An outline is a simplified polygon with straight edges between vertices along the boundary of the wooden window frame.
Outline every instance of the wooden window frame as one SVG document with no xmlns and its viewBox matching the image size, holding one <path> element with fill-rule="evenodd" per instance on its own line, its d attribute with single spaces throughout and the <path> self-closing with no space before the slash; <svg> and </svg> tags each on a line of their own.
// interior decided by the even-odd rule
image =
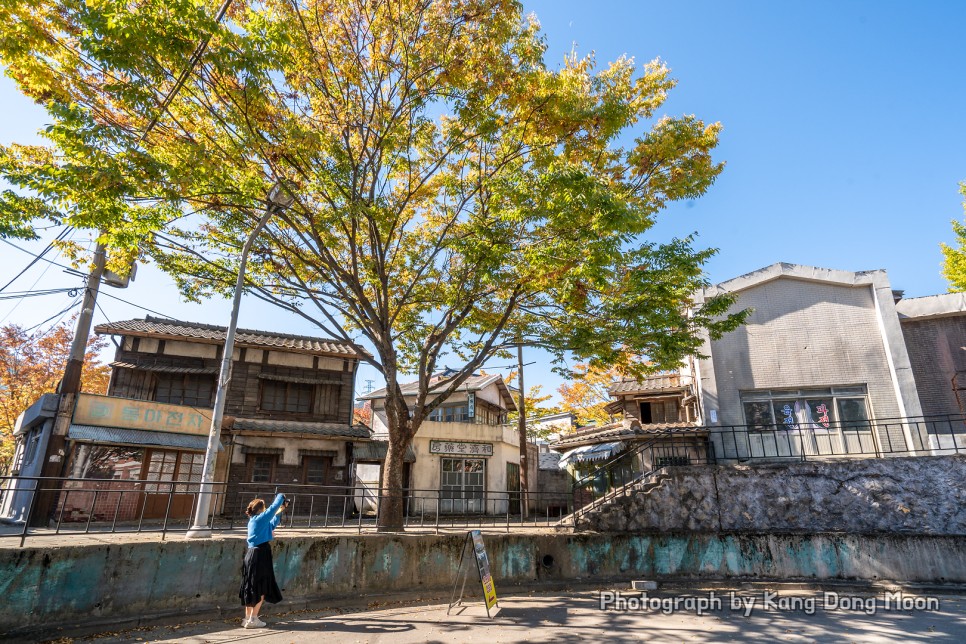
<svg viewBox="0 0 966 644">
<path fill-rule="evenodd" d="M 329 485 L 329 481 L 331 473 L 333 458 L 324 456 L 304 456 L 302 459 L 302 475 L 301 480 L 303 484 L 324 486 Z M 317 483 L 309 481 L 308 477 L 309 463 L 316 460 L 323 464 L 322 482 Z"/>
<path fill-rule="evenodd" d="M 264 379 L 260 381 L 259 392 L 258 411 L 276 414 L 282 414 L 307 417 L 314 415 L 316 404 L 316 400 L 318 393 L 316 384 L 306 383 L 296 383 L 280 380 Z M 282 407 L 287 406 L 291 388 L 296 387 L 304 387 L 309 389 L 309 407 L 308 411 L 280 409 L 270 409 L 265 406 L 266 398 L 266 387 L 270 387 L 280 386 L 285 388 L 285 396 Z"/>
<path fill-rule="evenodd" d="M 270 483 L 274 482 L 277 468 L 278 455 L 272 454 L 248 454 L 246 460 L 247 470 L 247 474 L 246 478 L 249 483 Z M 269 466 L 268 481 L 258 481 L 254 480 L 255 472 L 255 467 L 256 461 L 263 458 L 268 460 Z"/>
</svg>

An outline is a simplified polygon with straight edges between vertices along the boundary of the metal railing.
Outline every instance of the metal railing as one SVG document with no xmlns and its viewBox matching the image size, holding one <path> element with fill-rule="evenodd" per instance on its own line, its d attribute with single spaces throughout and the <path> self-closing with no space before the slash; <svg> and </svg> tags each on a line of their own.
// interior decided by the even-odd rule
<svg viewBox="0 0 966 644">
<path fill-rule="evenodd" d="M 654 476 L 665 467 L 677 465 L 702 465 L 716 462 L 714 452 L 702 433 L 693 430 L 665 429 L 648 435 L 646 440 L 635 443 L 628 449 L 606 461 L 592 471 L 576 479 L 572 489 L 575 511 L 563 521 L 576 527 L 579 517 L 621 496 L 627 496 L 654 480 Z"/>
<path fill-rule="evenodd" d="M 633 444 L 630 448 L 595 467 L 593 471 L 577 479 L 573 486 L 575 513 L 565 521 L 575 526 L 580 516 L 602 506 L 617 497 L 630 495 L 655 480 L 656 474 L 666 467 L 734 462 L 747 463 L 763 463 L 844 458 L 880 458 L 906 456 L 945 455 L 966 453 L 966 417 L 959 415 L 889 418 L 855 422 L 829 423 L 827 427 L 801 424 L 760 426 L 740 425 L 714 426 L 684 430 L 666 429 L 649 434 L 647 439 Z"/>
<path fill-rule="evenodd" d="M 958 415 L 883 418 L 865 421 L 833 422 L 826 425 L 808 424 L 770 425 L 761 426 L 733 425 L 708 427 L 709 439 L 718 461 L 736 460 L 740 462 L 789 459 L 868 458 L 900 456 L 941 455 L 966 453 L 966 417 Z"/>
<path fill-rule="evenodd" d="M 402 495 L 404 529 L 419 528 L 436 532 L 460 528 L 474 528 L 505 531 L 523 528 L 551 527 L 573 510 L 572 496 L 567 492 L 549 493 L 532 492 L 527 494 L 527 512 L 521 512 L 523 501 L 520 492 L 460 491 L 405 489 L 400 492 L 363 485 L 356 487 L 263 483 L 214 483 L 211 506 L 216 510 L 208 519 L 207 527 L 214 531 L 244 530 L 248 525 L 244 510 L 253 498 L 264 498 L 269 504 L 276 493 L 284 493 L 291 501 L 282 521 L 282 527 L 303 530 L 352 530 L 358 533 L 376 531 L 389 497 Z M 12 496 L 13 513 L 19 520 L 0 527 L 0 538 L 19 538 L 21 547 L 30 536 L 130 533 L 160 533 L 162 539 L 173 533 L 186 533 L 192 526 L 192 519 L 201 491 L 199 482 L 107 479 L 77 479 L 42 477 L 0 477 L 3 496 Z M 36 499 L 45 494 L 54 496 L 52 515 L 38 522 L 32 514 Z"/>
</svg>

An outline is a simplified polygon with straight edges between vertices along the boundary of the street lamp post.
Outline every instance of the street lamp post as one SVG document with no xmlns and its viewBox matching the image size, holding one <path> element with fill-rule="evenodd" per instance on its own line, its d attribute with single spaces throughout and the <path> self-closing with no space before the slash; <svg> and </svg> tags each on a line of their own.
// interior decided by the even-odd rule
<svg viewBox="0 0 966 644">
<path fill-rule="evenodd" d="M 192 527 L 186 534 L 186 538 L 209 538 L 212 533 L 207 520 L 210 513 L 215 461 L 220 441 L 220 432 L 231 374 L 234 345 L 240 304 L 248 255 L 255 240 L 265 226 L 272 215 L 289 207 L 294 202 L 294 196 L 286 186 L 279 182 L 272 187 L 267 196 L 267 206 L 265 212 L 248 237 L 242 249 L 238 274 L 234 294 L 230 323 L 227 331 L 205 457 L 197 505 Z"/>
</svg>

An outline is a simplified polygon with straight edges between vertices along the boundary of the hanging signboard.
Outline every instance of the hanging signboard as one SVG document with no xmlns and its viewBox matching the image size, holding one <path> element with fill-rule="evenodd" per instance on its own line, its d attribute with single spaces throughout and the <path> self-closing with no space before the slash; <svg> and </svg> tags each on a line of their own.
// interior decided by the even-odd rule
<svg viewBox="0 0 966 644">
<path fill-rule="evenodd" d="M 471 552 L 475 561 L 484 597 L 484 601 L 488 617 L 491 617 L 490 611 L 494 606 L 498 606 L 498 600 L 493 580 L 491 574 L 487 555 L 481 533 L 478 529 L 467 533 L 460 559 L 456 580 L 447 613 L 448 615 L 453 607 L 461 604 L 465 589 L 466 580 L 471 565 L 468 561 L 464 567 L 467 551 Z M 456 596 L 456 587 L 460 587 L 459 596 Z"/>
<path fill-rule="evenodd" d="M 475 392 L 467 392 L 467 417 L 471 419 L 475 417 Z"/>
</svg>

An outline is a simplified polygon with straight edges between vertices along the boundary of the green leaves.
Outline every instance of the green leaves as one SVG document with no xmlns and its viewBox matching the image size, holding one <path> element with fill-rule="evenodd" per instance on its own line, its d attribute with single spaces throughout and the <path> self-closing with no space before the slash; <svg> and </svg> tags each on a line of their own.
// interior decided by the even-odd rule
<svg viewBox="0 0 966 644">
<path fill-rule="evenodd" d="M 942 269 L 942 274 L 950 283 L 949 292 L 966 291 L 966 225 L 954 220 L 952 224 L 953 231 L 956 236 L 956 247 L 947 246 L 944 242 L 940 244 L 944 259 Z M 966 198 L 966 182 L 960 184 L 960 192 Z M 966 201 L 963 206 L 966 207 Z"/>
<path fill-rule="evenodd" d="M 414 422 L 436 403 L 428 394 L 428 377 L 448 358 L 465 364 L 455 383 L 514 340 L 539 343 L 561 359 L 568 353 L 602 364 L 670 366 L 697 348 L 700 328 L 719 334 L 740 322 L 720 299 L 693 308 L 690 295 L 704 284 L 702 267 L 712 252 L 694 248 L 692 238 L 660 244 L 645 237 L 668 201 L 700 197 L 724 168 L 712 158 L 721 128 L 692 116 L 658 116 L 674 81 L 661 60 L 638 66 L 629 57 L 600 68 L 592 57 L 569 56 L 558 69 L 544 64 L 544 38 L 516 1 L 360 0 L 236 1 L 225 22 L 215 23 L 211 3 L 196 0 L 0 1 L 0 59 L 24 92 L 47 106 L 50 148 L 11 146 L 0 151 L 0 173 L 17 188 L 0 201 L 3 234 L 27 234 L 30 219 L 46 218 L 99 231 L 120 258 L 144 253 L 173 275 L 184 297 L 196 299 L 232 291 L 241 245 L 266 206 L 265 194 L 278 179 L 295 183 L 296 203 L 274 215 L 255 245 L 247 276 L 250 289 L 297 315 L 314 321 L 325 335 L 374 347 L 374 362 L 392 384 L 403 373 L 415 373 L 423 385 Z M 202 39 L 210 42 L 204 56 L 163 111 L 161 103 Z"/>
</svg>

